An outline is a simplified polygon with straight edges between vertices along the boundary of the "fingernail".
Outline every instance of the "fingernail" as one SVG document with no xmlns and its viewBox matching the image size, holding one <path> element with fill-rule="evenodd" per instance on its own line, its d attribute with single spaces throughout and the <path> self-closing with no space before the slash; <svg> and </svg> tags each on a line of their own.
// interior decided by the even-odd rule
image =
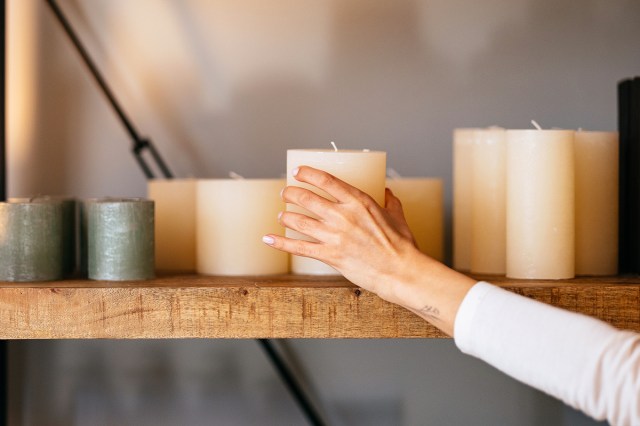
<svg viewBox="0 0 640 426">
<path fill-rule="evenodd" d="M 283 214 L 283 212 L 279 212 L 277 216 L 277 219 L 280 220 Z"/>
<path fill-rule="evenodd" d="M 297 176 L 298 172 L 299 172 L 299 168 L 297 167 L 293 169 L 292 172 L 292 176 L 295 176 L 293 177 Z"/>
<path fill-rule="evenodd" d="M 286 188 L 286 186 L 282 188 L 280 192 L 280 197 L 282 200 L 284 191 Z"/>
<path fill-rule="evenodd" d="M 274 244 L 275 240 L 273 237 L 265 235 L 265 236 L 262 237 L 262 240 L 265 244 L 272 245 Z"/>
</svg>

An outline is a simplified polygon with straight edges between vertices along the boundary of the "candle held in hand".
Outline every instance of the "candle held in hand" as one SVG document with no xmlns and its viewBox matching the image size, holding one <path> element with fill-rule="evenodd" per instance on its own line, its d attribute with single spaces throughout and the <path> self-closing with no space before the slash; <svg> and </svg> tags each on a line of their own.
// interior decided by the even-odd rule
<svg viewBox="0 0 640 426">
<path fill-rule="evenodd" d="M 303 149 L 289 149 L 287 153 L 287 185 L 306 188 L 324 197 L 331 199 L 329 195 L 307 184 L 297 181 L 292 174 L 293 170 L 304 165 L 323 170 L 356 187 L 369 195 L 380 205 L 384 207 L 386 174 L 386 153 L 379 151 Z M 339 275 L 335 269 L 317 260 L 298 256 L 292 256 L 291 267 L 293 273 L 315 275 Z M 291 238 L 313 241 L 310 237 L 287 228 L 286 235 Z M 311 213 L 295 205 L 287 204 L 287 210 L 313 216 Z"/>
</svg>

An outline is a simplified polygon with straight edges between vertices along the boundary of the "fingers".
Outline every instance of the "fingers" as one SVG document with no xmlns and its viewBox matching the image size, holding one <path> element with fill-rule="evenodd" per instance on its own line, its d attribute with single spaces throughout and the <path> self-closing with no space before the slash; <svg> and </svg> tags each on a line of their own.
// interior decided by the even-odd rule
<svg viewBox="0 0 640 426">
<path fill-rule="evenodd" d="M 401 202 L 393 193 L 389 188 L 386 188 L 385 197 L 385 207 L 398 232 L 413 243 L 413 245 L 417 247 L 417 243 L 412 233 L 406 220 Z"/>
<path fill-rule="evenodd" d="M 298 181 L 305 182 L 318 188 L 326 192 L 340 202 L 344 202 L 349 201 L 363 193 L 357 189 L 343 181 L 328 173 L 308 166 L 300 166 L 294 176 Z"/>
<path fill-rule="evenodd" d="M 282 192 L 282 198 L 286 203 L 295 204 L 320 217 L 324 217 L 327 211 L 331 209 L 333 202 L 304 188 L 293 186 L 286 186 Z"/>
<path fill-rule="evenodd" d="M 268 245 L 279 250 L 287 252 L 295 255 L 313 258 L 318 260 L 322 260 L 322 245 L 319 243 L 293 239 L 273 234 L 269 234 L 262 238 L 263 242 Z"/>
<path fill-rule="evenodd" d="M 278 219 L 281 225 L 322 242 L 326 242 L 330 239 L 333 239 L 325 224 L 318 220 L 310 217 L 306 215 L 293 212 L 286 211 L 279 214 Z"/>
</svg>

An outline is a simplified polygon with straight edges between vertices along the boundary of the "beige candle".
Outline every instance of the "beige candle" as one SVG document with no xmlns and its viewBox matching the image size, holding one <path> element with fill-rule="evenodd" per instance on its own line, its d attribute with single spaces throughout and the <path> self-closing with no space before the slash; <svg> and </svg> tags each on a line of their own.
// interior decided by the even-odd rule
<svg viewBox="0 0 640 426">
<path fill-rule="evenodd" d="M 505 129 L 495 128 L 489 128 L 479 131 L 472 150 L 471 171 L 471 256 L 470 265 L 472 273 L 504 275 L 506 271 L 506 138 Z"/>
<path fill-rule="evenodd" d="M 405 217 L 420 250 L 429 256 L 441 262 L 444 260 L 444 214 L 443 191 L 443 180 L 439 178 L 392 178 L 387 180 L 387 185 L 402 203 Z"/>
<path fill-rule="evenodd" d="M 268 234 L 281 234 L 285 231 L 277 222 L 277 214 L 286 208 L 279 195 L 285 184 L 285 179 L 213 179 L 198 181 L 196 218 L 197 236 L 197 272 L 214 275 L 260 275 L 283 274 L 288 272 L 288 254 L 273 249 L 262 243 L 262 236 Z"/>
<path fill-rule="evenodd" d="M 574 182 L 574 132 L 565 130 L 507 130 L 507 276 L 512 278 L 555 279 L 571 278 L 575 275 Z"/>
<path fill-rule="evenodd" d="M 155 201 L 155 233 L 156 243 L 155 262 L 157 270 L 190 272 L 195 271 L 196 261 L 196 235 L 195 220 L 196 198 L 196 179 L 175 179 L 167 180 L 162 179 L 148 181 L 148 198 Z"/>
<path fill-rule="evenodd" d="M 379 204 L 384 206 L 386 174 L 386 153 L 378 151 L 300 149 L 300 150 L 287 150 L 287 185 L 305 187 L 327 198 L 332 198 L 327 194 L 316 189 L 316 188 L 298 181 L 291 174 L 292 170 L 303 165 L 311 166 L 328 172 L 367 193 Z M 292 256 L 291 268 L 293 273 L 319 275 L 334 275 L 338 273 L 335 269 L 317 260 L 298 256 Z M 291 238 L 313 241 L 311 238 L 287 228 L 286 235 Z M 308 214 L 309 212 L 294 205 L 288 204 L 286 210 Z"/>
<path fill-rule="evenodd" d="M 575 135 L 576 220 L 576 275 L 616 275 L 618 267 L 618 160 L 619 145 L 617 132 L 595 132 L 578 131 Z"/>
<path fill-rule="evenodd" d="M 475 140 L 482 129 L 455 129 L 453 136 L 453 265 L 455 269 L 462 271 L 469 271 L 471 266 L 471 201 L 472 181 L 471 177 L 472 151 Z"/>
</svg>

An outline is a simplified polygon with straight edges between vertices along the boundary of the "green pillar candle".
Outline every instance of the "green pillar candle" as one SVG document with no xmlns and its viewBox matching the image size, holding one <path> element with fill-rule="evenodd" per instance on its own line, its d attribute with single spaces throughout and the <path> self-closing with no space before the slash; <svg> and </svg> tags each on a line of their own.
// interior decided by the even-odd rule
<svg viewBox="0 0 640 426">
<path fill-rule="evenodd" d="M 23 197 L 15 198 L 10 198 L 9 202 L 15 203 L 18 202 L 49 201 L 60 202 L 62 205 L 62 260 L 63 274 L 66 276 L 73 274 L 75 272 L 77 260 L 76 257 L 77 249 L 76 251 L 77 219 L 77 202 L 75 198 L 53 196 L 39 196 L 28 198 Z"/>
<path fill-rule="evenodd" d="M 31 200 L 33 201 L 0 203 L 0 281 L 8 281 L 27 282 L 57 280 L 63 277 L 62 251 L 62 222 L 63 208 L 61 202 L 50 200 Z"/>
<path fill-rule="evenodd" d="M 153 201 L 141 199 L 98 199 L 85 202 L 87 226 L 88 275 L 90 279 L 116 281 L 150 279 L 154 277 L 154 205 Z"/>
</svg>

